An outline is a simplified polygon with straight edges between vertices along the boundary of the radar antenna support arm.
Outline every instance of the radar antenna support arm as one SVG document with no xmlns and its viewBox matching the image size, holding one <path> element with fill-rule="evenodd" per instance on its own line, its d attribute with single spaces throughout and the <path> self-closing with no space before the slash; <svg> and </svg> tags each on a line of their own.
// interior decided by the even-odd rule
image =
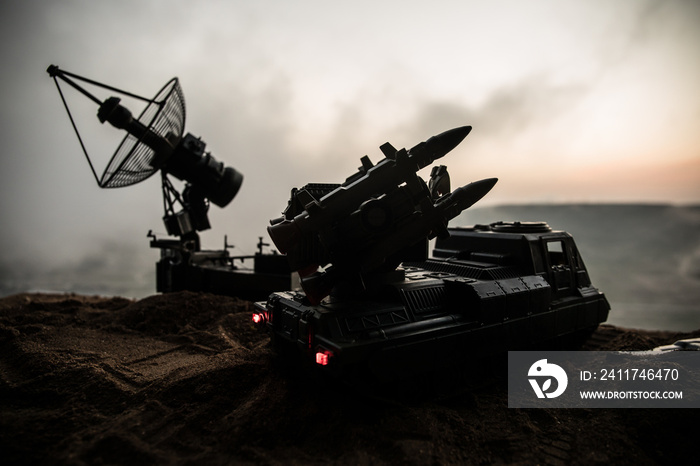
<svg viewBox="0 0 700 466">
<path fill-rule="evenodd" d="M 69 78 L 71 77 L 87 83 L 99 87 L 130 97 L 150 103 L 156 103 L 156 101 L 118 88 L 101 83 L 61 69 L 55 65 L 51 65 L 47 68 L 47 72 L 55 81 L 58 77 L 79 91 L 99 105 L 103 104 L 102 102 L 79 85 Z"/>
<path fill-rule="evenodd" d="M 92 80 L 61 69 L 56 65 L 51 64 L 46 70 L 49 75 L 54 81 L 75 133 L 79 141 L 82 150 L 87 160 L 94 177 L 98 185 L 100 185 L 100 180 L 95 169 L 71 112 L 59 83 L 58 79 L 60 79 L 87 97 L 98 105 L 102 106 L 103 102 L 74 81 L 72 78 L 88 83 L 92 85 L 120 93 L 124 95 L 151 103 L 156 101 Z"/>
</svg>

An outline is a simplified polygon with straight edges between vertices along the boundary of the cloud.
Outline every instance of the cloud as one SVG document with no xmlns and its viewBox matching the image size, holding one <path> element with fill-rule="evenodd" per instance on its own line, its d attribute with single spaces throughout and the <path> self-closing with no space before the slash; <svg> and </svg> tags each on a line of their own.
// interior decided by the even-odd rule
<svg viewBox="0 0 700 466">
<path fill-rule="evenodd" d="M 433 132 L 459 124 L 472 124 L 479 129 L 481 135 L 490 138 L 512 137 L 532 127 L 543 125 L 558 119 L 563 112 L 568 112 L 585 93 L 586 89 L 583 85 L 550 85 L 541 77 L 528 77 L 516 83 L 495 89 L 488 94 L 477 107 L 459 103 L 459 95 L 452 101 L 418 101 L 415 117 L 406 126 L 406 131 L 422 131 Z"/>
<path fill-rule="evenodd" d="M 7 245 L 0 259 L 31 262 L 30 257 L 42 257 L 54 262 L 80 257 L 85 245 L 101 238 L 124 242 L 141 253 L 146 251 L 145 231 L 162 230 L 160 190 L 157 177 L 133 187 L 100 191 L 95 185 L 56 92 L 44 71 L 49 63 L 148 97 L 173 76 L 180 77 L 187 103 L 186 131 L 202 137 L 215 157 L 243 173 L 246 179 L 238 196 L 226 209 L 211 208 L 212 231 L 204 234 L 205 244 L 220 248 L 224 234 L 244 252 L 251 252 L 267 223 L 285 207 L 291 188 L 310 182 L 340 182 L 355 171 L 365 153 L 375 161 L 382 157 L 378 147 L 387 140 L 397 147 L 409 147 L 450 128 L 467 124 L 475 127 L 469 137 L 445 160 L 456 184 L 490 176 L 503 178 L 488 198 L 508 202 L 566 196 L 577 200 L 586 182 L 566 184 L 585 164 L 602 170 L 606 162 L 635 163 L 640 151 L 657 165 L 697 157 L 699 55 L 698 2 L 617 2 L 613 3 L 507 2 L 477 6 L 459 1 L 424 5 L 359 2 L 339 10 L 322 2 L 201 2 L 129 1 L 118 3 L 32 0 L 2 3 L 0 52 L 6 66 L 2 89 L 4 123 L 0 132 L 5 147 L 0 157 L 0 212 L 4 221 L 0 241 Z M 616 184 L 617 165 L 595 194 L 599 200 L 637 187 Z M 97 137 L 90 151 L 108 158 L 114 148 Z M 673 186 L 652 191 L 662 200 L 674 200 Z M 557 169 L 567 173 L 554 187 L 545 183 Z M 94 121 L 94 108 L 89 101 L 80 113 Z M 629 180 L 643 186 L 646 181 L 640 170 Z M 699 196 L 686 189 L 683 200 Z"/>
<path fill-rule="evenodd" d="M 700 248 L 699 248 L 682 260 L 680 268 L 680 272 L 682 276 L 698 281 L 700 281 Z"/>
<path fill-rule="evenodd" d="M 11 262 L 0 259 L 0 296 L 31 290 L 38 291 L 72 291 L 93 294 L 102 294 L 135 297 L 143 297 L 155 293 L 155 264 L 157 253 L 145 253 L 144 248 L 138 247 L 126 241 L 103 239 L 85 244 L 80 254 L 60 261 L 28 255 L 24 260 Z"/>
</svg>

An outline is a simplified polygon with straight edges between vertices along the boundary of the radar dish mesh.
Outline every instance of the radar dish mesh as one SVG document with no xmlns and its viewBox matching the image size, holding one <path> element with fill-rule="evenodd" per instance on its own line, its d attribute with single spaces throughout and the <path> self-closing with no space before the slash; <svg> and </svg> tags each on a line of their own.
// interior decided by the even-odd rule
<svg viewBox="0 0 700 466">
<path fill-rule="evenodd" d="M 133 185 L 149 177 L 161 167 L 154 166 L 155 152 L 148 146 L 129 133 L 122 141 L 107 166 L 98 185 L 103 188 L 113 188 Z M 137 120 L 155 133 L 169 141 L 179 141 L 184 131 L 185 117 L 185 108 L 184 95 L 177 78 L 173 78 L 163 87 L 143 111 Z"/>
</svg>

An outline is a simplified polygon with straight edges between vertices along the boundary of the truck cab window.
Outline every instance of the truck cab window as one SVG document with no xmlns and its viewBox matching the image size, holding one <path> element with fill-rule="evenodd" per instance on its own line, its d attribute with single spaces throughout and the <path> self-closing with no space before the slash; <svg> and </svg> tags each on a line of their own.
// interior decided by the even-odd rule
<svg viewBox="0 0 700 466">
<path fill-rule="evenodd" d="M 565 250 L 564 241 L 551 241 L 546 243 L 547 245 L 547 251 L 549 258 L 551 266 L 563 266 L 568 265 Z"/>
</svg>

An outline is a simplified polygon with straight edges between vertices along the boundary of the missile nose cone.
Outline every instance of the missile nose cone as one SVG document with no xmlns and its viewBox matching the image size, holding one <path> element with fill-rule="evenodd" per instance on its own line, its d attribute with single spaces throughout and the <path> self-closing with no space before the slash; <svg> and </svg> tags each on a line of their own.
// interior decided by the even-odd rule
<svg viewBox="0 0 700 466">
<path fill-rule="evenodd" d="M 462 192 L 462 196 L 460 204 L 461 209 L 464 210 L 470 207 L 484 197 L 494 187 L 498 180 L 497 178 L 490 178 L 473 182 L 461 188 L 457 188 Z"/>
<path fill-rule="evenodd" d="M 427 153 L 431 154 L 433 160 L 443 157 L 461 143 L 464 138 L 468 135 L 472 128 L 471 126 L 463 126 L 446 131 L 430 138 L 425 143 Z"/>
<path fill-rule="evenodd" d="M 484 190 L 484 194 L 488 193 L 495 185 L 498 181 L 498 178 L 487 178 L 489 179 L 485 179 L 474 182 L 472 184 L 479 187 Z"/>
<path fill-rule="evenodd" d="M 462 126 L 446 131 L 431 138 L 438 142 L 445 154 L 449 152 L 462 142 L 464 139 L 470 132 L 472 128 L 471 126 Z"/>
<path fill-rule="evenodd" d="M 489 178 L 470 183 L 469 187 L 472 194 L 476 199 L 474 203 L 482 198 L 494 187 L 498 180 L 498 178 Z"/>
<path fill-rule="evenodd" d="M 462 212 L 470 207 L 481 199 L 491 190 L 498 180 L 496 177 L 477 181 L 456 189 L 453 192 L 438 199 L 435 205 L 441 210 L 446 220 L 450 220 L 454 218 Z"/>
<path fill-rule="evenodd" d="M 464 126 L 449 130 L 432 137 L 409 150 L 410 158 L 417 163 L 418 169 L 426 167 L 435 160 L 444 156 L 458 145 L 468 135 L 471 130 L 471 126 Z"/>
</svg>

